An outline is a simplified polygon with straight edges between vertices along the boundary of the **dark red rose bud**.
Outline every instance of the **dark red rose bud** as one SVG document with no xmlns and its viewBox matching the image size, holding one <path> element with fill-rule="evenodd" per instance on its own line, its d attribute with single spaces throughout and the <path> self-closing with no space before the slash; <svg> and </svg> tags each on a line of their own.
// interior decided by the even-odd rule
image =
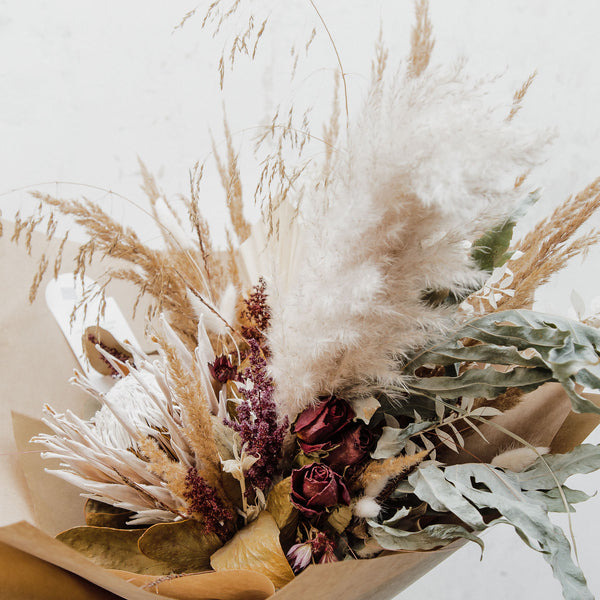
<svg viewBox="0 0 600 600">
<path fill-rule="evenodd" d="M 229 358 L 225 355 L 221 355 L 215 359 L 214 363 L 208 363 L 209 370 L 213 378 L 221 384 L 225 384 L 229 381 L 234 381 L 238 379 L 238 373 L 237 368 L 233 366 Z"/>
<path fill-rule="evenodd" d="M 323 457 L 323 461 L 334 469 L 342 471 L 346 467 L 352 466 L 360 462 L 368 453 L 373 440 L 371 432 L 367 426 L 361 423 L 357 423 L 349 426 L 342 431 L 336 439 L 337 443 L 333 444 L 327 456 Z"/>
<path fill-rule="evenodd" d="M 339 474 L 335 473 L 331 468 L 323 464 L 314 463 L 292 471 L 291 480 L 291 492 L 290 499 L 293 505 L 307 516 L 317 516 L 323 513 L 327 508 L 341 504 L 350 505 L 350 495 Z"/>
<path fill-rule="evenodd" d="M 293 432 L 297 435 L 299 439 L 309 444 L 319 444 L 328 440 L 347 425 L 354 418 L 355 414 L 349 404 L 344 400 L 335 396 L 331 396 L 323 399 L 315 406 L 307 409 L 299 415 L 293 427 Z"/>
</svg>

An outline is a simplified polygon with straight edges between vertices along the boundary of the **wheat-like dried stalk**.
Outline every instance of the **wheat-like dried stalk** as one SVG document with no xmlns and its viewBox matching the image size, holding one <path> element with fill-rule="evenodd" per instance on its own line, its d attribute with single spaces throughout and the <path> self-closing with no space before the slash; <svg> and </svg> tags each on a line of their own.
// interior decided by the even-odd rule
<svg viewBox="0 0 600 600">
<path fill-rule="evenodd" d="M 411 39 L 411 49 L 409 59 L 408 74 L 413 77 L 417 77 L 421 75 L 427 67 L 430 61 L 435 42 L 432 36 L 432 25 L 429 16 L 429 5 L 428 0 L 417 0 L 415 6 L 416 22 L 413 28 Z"/>
<path fill-rule="evenodd" d="M 228 258 L 213 251 L 207 224 L 199 213 L 197 179 L 192 187 L 192 197 L 186 200 L 190 221 L 197 235 L 198 248 L 189 248 L 190 241 L 181 233 L 181 222 L 174 207 L 159 191 L 155 181 L 141 162 L 144 191 L 148 196 L 155 220 L 159 225 L 167 246 L 166 250 L 156 250 L 143 243 L 133 229 L 124 227 L 94 203 L 87 200 L 65 200 L 37 192 L 32 194 L 41 202 L 34 214 L 27 218 L 16 215 L 12 241 L 18 244 L 23 237 L 27 252 L 31 254 L 32 232 L 47 218 L 46 237 L 49 242 L 55 234 L 59 215 L 71 217 L 88 234 L 88 241 L 80 245 L 74 260 L 74 273 L 83 283 L 86 272 L 94 257 L 115 259 L 98 280 L 98 286 L 94 292 L 86 291 L 81 306 L 99 294 L 101 307 L 105 302 L 104 294 L 108 283 L 112 278 L 128 281 L 138 288 L 138 294 L 134 303 L 134 313 L 143 295 L 153 298 L 147 312 L 150 319 L 163 312 L 168 313 L 173 326 L 190 348 L 195 346 L 198 317 L 188 298 L 188 288 L 199 290 L 213 303 L 230 279 Z M 40 261 L 30 292 L 30 301 L 35 299 L 48 265 L 48 260 L 45 254 Z M 57 276 L 62 266 L 62 256 L 69 232 L 61 240 L 55 255 L 53 273 Z M 172 228 L 179 230 L 174 233 L 165 228 L 160 212 L 161 202 L 172 219 Z M 43 210 L 48 208 L 49 214 L 44 216 Z"/>
<path fill-rule="evenodd" d="M 245 218 L 243 212 L 243 199 L 240 172 L 238 162 L 238 156 L 234 148 L 231 134 L 226 117 L 223 123 L 227 153 L 225 161 L 220 158 L 214 140 L 212 142 L 213 152 L 222 184 L 226 195 L 226 203 L 234 230 L 238 237 L 239 243 L 243 243 L 249 237 L 251 229 L 249 222 Z"/>
<path fill-rule="evenodd" d="M 537 71 L 534 71 L 523 84 L 515 93 L 513 97 L 513 103 L 507 119 L 509 121 L 513 119 L 522 107 L 522 103 L 525 96 L 534 80 L 537 75 Z"/>
<path fill-rule="evenodd" d="M 549 281 L 553 274 L 564 268 L 570 259 L 585 252 L 592 246 L 600 241 L 600 233 L 594 230 L 571 241 L 572 237 L 600 206 L 600 177 L 579 193 L 570 197 L 553 211 L 551 216 L 538 223 L 534 229 L 515 245 L 515 249 L 522 253 L 521 257 L 509 263 L 514 276 L 512 287 L 515 291 L 514 297 L 504 296 L 497 302 L 498 310 L 505 310 L 527 306 L 531 304 L 535 290 Z"/>
<path fill-rule="evenodd" d="M 161 347 L 165 360 L 169 382 L 169 386 L 178 403 L 182 407 L 185 416 L 184 431 L 191 448 L 199 463 L 198 469 L 205 481 L 215 490 L 226 506 L 232 505 L 223 488 L 219 455 L 212 427 L 211 416 L 208 407 L 208 400 L 203 391 L 203 386 L 198 372 L 194 362 L 190 368 L 183 365 L 177 354 L 176 350 L 163 338 L 158 337 L 157 340 Z"/>
</svg>

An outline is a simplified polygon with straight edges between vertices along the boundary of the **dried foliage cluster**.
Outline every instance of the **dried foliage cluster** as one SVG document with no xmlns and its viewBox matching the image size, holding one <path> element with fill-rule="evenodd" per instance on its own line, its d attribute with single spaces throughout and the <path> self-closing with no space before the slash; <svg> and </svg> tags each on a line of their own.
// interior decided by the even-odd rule
<svg viewBox="0 0 600 600">
<path fill-rule="evenodd" d="M 443 68 L 431 64 L 434 41 L 426 0 L 418 0 L 408 60 L 392 74 L 382 33 L 376 45 L 368 97 L 358 115 L 349 115 L 346 79 L 338 52 L 331 114 L 319 138 L 310 132 L 310 112 L 278 109 L 257 137 L 261 168 L 254 194 L 263 209 L 263 222 L 252 227 L 245 217 L 240 161 L 228 123 L 224 120 L 224 153 L 212 150 L 231 222 L 227 250 L 216 250 L 201 211 L 201 182 L 206 165 L 196 165 L 190 175 L 190 196 L 181 199 L 189 224 L 141 163 L 143 187 L 165 246 L 154 250 L 92 202 L 35 194 L 39 208 L 31 217 L 17 217 L 12 239 L 31 252 L 32 231 L 44 226 L 49 243 L 61 218 L 69 217 L 89 235 L 75 257 L 74 274 L 82 280 L 92 260 L 108 260 L 98 291 L 87 291 L 78 310 L 115 279 L 127 281 L 152 301 L 147 316 L 160 356 L 157 361 L 130 347 L 131 362 L 103 343 L 96 348 L 120 379 L 103 395 L 80 373 L 75 380 L 103 405 L 91 422 L 47 409 L 47 421 L 56 434 L 36 438 L 64 465 L 57 475 L 80 486 L 93 501 L 113 505 L 129 525 L 148 526 L 138 543 L 140 553 L 164 562 L 150 541 L 161 527 L 185 548 L 189 539 L 202 546 L 197 563 L 164 567 L 168 571 L 245 567 L 240 545 L 262 559 L 252 566 L 282 586 L 310 563 L 375 556 L 383 550 L 431 550 L 463 537 L 481 543 L 476 534 L 496 519 L 505 518 L 551 562 L 568 598 L 589 598 L 584 577 L 570 559 L 567 539 L 547 522 L 547 512 L 583 499 L 562 486 L 561 476 L 600 467 L 600 449 L 580 446 L 571 459 L 562 459 L 512 433 L 524 451 L 514 460 L 503 444 L 491 449 L 494 460 L 465 464 L 474 440 L 484 439 L 492 417 L 518 410 L 529 393 L 546 382 L 559 382 L 576 412 L 599 412 L 579 391 L 582 384 L 600 388 L 597 362 L 600 334 L 580 324 L 527 311 L 537 287 L 600 239 L 600 232 L 577 233 L 600 205 L 600 178 L 567 200 L 520 241 L 511 242 L 516 220 L 536 197 L 526 178 L 548 137 L 514 127 L 532 75 L 515 94 L 511 105 L 488 109 L 485 82 L 471 80 L 462 66 Z M 242 53 L 254 58 L 269 21 L 251 15 L 226 45 L 219 63 L 220 82 Z M 215 0 L 201 23 L 218 36 L 246 5 L 239 0 Z M 313 0 L 318 23 L 303 46 L 293 47 L 294 69 L 319 32 L 334 41 Z M 33 301 L 51 261 L 44 251 L 30 291 Z M 68 233 L 58 243 L 52 271 L 59 273 Z M 103 544 L 88 530 L 91 551 Z M 315 143 L 323 149 L 317 158 L 306 156 Z"/>
</svg>

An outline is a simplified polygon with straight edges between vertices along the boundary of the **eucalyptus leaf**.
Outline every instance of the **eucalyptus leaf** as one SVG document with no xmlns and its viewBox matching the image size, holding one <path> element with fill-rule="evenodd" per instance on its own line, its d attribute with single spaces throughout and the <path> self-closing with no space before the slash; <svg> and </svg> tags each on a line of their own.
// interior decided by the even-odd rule
<svg viewBox="0 0 600 600">
<path fill-rule="evenodd" d="M 572 561 L 570 545 L 562 530 L 549 520 L 546 510 L 540 504 L 533 502 L 521 491 L 518 478 L 512 473 L 508 473 L 485 464 L 464 464 L 446 467 L 444 473 L 446 479 L 467 499 L 480 508 L 491 508 L 497 510 L 515 529 L 524 540 L 533 548 L 538 549 L 552 568 L 554 575 L 561 583 L 565 600 L 593 600 L 581 569 Z"/>
<path fill-rule="evenodd" d="M 201 523 L 192 519 L 182 521 L 156 524 L 147 529 L 138 542 L 139 548 L 146 556 L 169 565 L 174 573 L 198 572 L 210 569 L 210 556 L 223 545 L 220 539 L 215 533 L 206 533 Z"/>
<path fill-rule="evenodd" d="M 381 406 L 380 402 L 374 396 L 368 396 L 366 397 L 354 398 L 349 401 L 357 418 L 368 424 L 375 413 Z"/>
<path fill-rule="evenodd" d="M 561 485 L 573 474 L 586 474 L 600 469 L 600 446 L 589 444 L 583 444 L 575 448 L 570 452 L 565 454 L 547 455 L 538 459 L 529 467 L 516 475 L 521 489 L 526 490 L 549 490 L 556 487 L 555 476 Z"/>
<path fill-rule="evenodd" d="M 105 527 L 109 527 L 119 529 L 125 529 L 128 521 L 133 517 L 134 513 L 125 509 L 120 508 L 92 499 L 87 499 L 84 510 L 85 514 L 86 525 L 90 526 Z"/>
<path fill-rule="evenodd" d="M 120 569 L 140 574 L 155 575 L 165 575 L 172 572 L 170 564 L 155 560 L 142 553 L 139 549 L 138 542 L 146 530 L 120 529 L 105 527 L 81 526 L 70 529 L 57 535 L 57 539 L 79 552 L 101 567 L 109 569 Z"/>
</svg>

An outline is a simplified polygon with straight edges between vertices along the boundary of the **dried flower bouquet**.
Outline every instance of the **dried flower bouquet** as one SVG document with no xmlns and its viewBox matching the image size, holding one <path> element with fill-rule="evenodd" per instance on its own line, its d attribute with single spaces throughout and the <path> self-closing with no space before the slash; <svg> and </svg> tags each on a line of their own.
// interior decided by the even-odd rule
<svg viewBox="0 0 600 600">
<path fill-rule="evenodd" d="M 548 136 L 525 130 L 516 116 L 531 79 L 516 94 L 509 107 L 489 106 L 486 83 L 470 79 L 462 65 L 446 68 L 428 65 L 434 44 L 425 1 L 419 0 L 410 57 L 392 73 L 383 43 L 377 47 L 368 97 L 344 130 L 339 98 L 324 139 L 325 153 L 309 163 L 290 165 L 285 143 L 301 153 L 311 135 L 275 121 L 259 142 L 276 148 L 266 157 L 258 194 L 264 197 L 264 222 L 251 227 L 243 215 L 238 158 L 226 125 L 227 157 L 217 159 L 233 227 L 227 252 L 214 249 L 200 209 L 202 168 L 195 169 L 186 205 L 194 239 L 177 227 L 163 228 L 165 250 L 153 250 L 92 203 L 39 194 L 40 213 L 17 222 L 13 238 L 28 237 L 45 217 L 51 238 L 58 218 L 69 216 L 88 231 L 90 241 L 80 247 L 75 273 L 82 278 L 93 255 L 119 260 L 82 302 L 103 294 L 110 279 L 126 279 L 153 299 L 148 315 L 156 356 L 100 331 L 88 334 L 89 352 L 112 376 L 110 390 L 99 390 L 80 372 L 73 381 L 98 399 L 100 409 L 90 421 L 46 408 L 45 422 L 54 432 L 34 438 L 62 465 L 54 474 L 84 490 L 87 525 L 66 531 L 57 537 L 103 567 L 137 573 L 139 585 L 170 580 L 175 574 L 249 569 L 266 577 L 267 592 L 282 588 L 310 565 L 372 558 L 392 552 L 428 552 L 465 539 L 484 546 L 478 534 L 497 523 L 507 523 L 551 565 L 567 599 L 592 598 L 582 572 L 572 557 L 568 537 L 548 519 L 548 512 L 567 511 L 587 496 L 564 485 L 569 476 L 600 468 L 600 447 L 559 441 L 565 415 L 556 423 L 547 410 L 556 394 L 577 413 L 600 413 L 583 388 L 600 390 L 600 333 L 589 325 L 529 310 L 535 290 L 572 257 L 598 241 L 598 233 L 575 235 L 600 204 L 600 179 L 572 197 L 520 241 L 511 240 L 517 220 L 539 197 L 525 176 L 539 161 Z M 161 196 L 151 175 L 144 169 L 144 186 L 157 223 L 172 206 Z M 205 16 L 206 26 L 224 27 L 239 5 L 216 1 Z M 265 26 L 252 23 L 239 37 L 247 51 L 261 39 Z M 50 263 L 44 256 L 32 288 L 33 298 Z M 532 412 L 539 418 L 536 435 L 531 436 Z M 64 237 L 53 267 L 59 273 Z"/>
</svg>

